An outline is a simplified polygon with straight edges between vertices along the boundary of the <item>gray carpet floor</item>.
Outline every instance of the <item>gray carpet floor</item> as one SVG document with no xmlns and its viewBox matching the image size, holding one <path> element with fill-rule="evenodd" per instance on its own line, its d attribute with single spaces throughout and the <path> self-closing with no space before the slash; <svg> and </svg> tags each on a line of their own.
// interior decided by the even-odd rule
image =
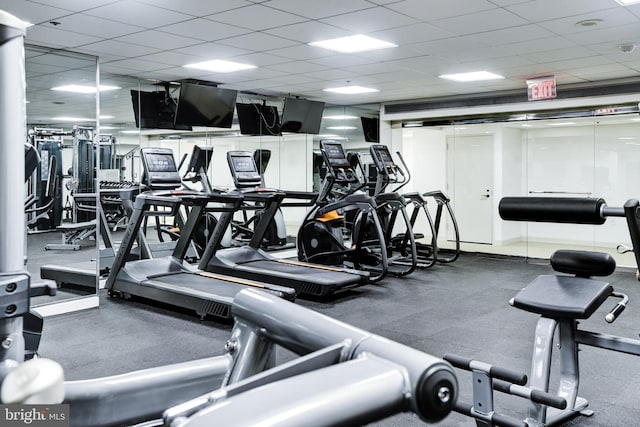
<svg viewBox="0 0 640 427">
<path fill-rule="evenodd" d="M 416 272 L 408 277 L 386 279 L 379 284 L 365 286 L 326 301 L 297 300 L 297 304 L 437 356 L 454 353 L 528 373 L 536 315 L 509 307 L 508 300 L 538 275 L 551 272 L 549 265 L 527 263 L 523 259 L 464 254 L 455 263 L 436 266 L 429 270 Z M 46 319 L 39 355 L 57 360 L 64 367 L 67 379 L 91 378 L 221 354 L 232 324 L 223 324 L 209 319 L 201 320 L 191 312 L 155 305 L 147 301 L 111 299 L 102 293 L 99 308 Z M 567 422 L 563 426 L 637 426 L 640 418 L 640 361 L 637 357 L 585 347 L 580 354 L 582 376 L 580 395 L 586 397 L 595 413 L 592 417 L 579 417 Z M 629 271 L 619 271 L 607 279 L 620 291 L 628 294 L 632 301 L 623 315 L 612 326 L 604 322 L 604 315 L 616 302 L 608 302 L 590 319 L 582 323 L 583 328 L 637 338 L 640 327 L 640 286 Z M 503 413 L 520 418 L 526 413 L 526 401 L 515 397 L 496 395 L 496 407 Z M 406 413 L 376 422 L 374 426 L 412 426 L 425 425 L 416 416 Z M 457 370 L 461 388 L 460 399 L 471 401 L 471 375 Z M 437 425 L 446 426 L 473 426 L 475 421 L 458 414 L 452 414 Z"/>
</svg>

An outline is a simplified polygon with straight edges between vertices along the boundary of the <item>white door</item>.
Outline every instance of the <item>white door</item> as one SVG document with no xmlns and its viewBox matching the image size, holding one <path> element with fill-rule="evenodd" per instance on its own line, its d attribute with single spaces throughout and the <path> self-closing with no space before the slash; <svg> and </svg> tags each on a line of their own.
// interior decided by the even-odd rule
<svg viewBox="0 0 640 427">
<path fill-rule="evenodd" d="M 493 156 L 494 148 L 492 135 L 486 136 L 457 136 L 448 140 L 449 147 L 453 150 L 454 179 L 453 206 L 460 230 L 460 239 L 464 242 L 487 244 L 492 244 L 493 202 L 492 198 L 493 180 Z"/>
</svg>

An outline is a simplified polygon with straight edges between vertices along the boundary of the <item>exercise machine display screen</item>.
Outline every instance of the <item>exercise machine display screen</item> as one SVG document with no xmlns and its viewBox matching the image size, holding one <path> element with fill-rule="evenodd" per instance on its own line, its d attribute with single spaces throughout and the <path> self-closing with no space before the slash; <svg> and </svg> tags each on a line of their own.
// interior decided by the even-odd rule
<svg viewBox="0 0 640 427">
<path fill-rule="evenodd" d="M 383 145 L 372 145 L 370 149 L 373 158 L 375 162 L 378 169 L 381 170 L 389 168 L 395 168 L 396 166 L 390 153 L 387 146 Z"/>
<path fill-rule="evenodd" d="M 323 152 L 327 162 L 331 168 L 350 168 L 350 164 L 347 158 L 341 143 L 334 141 L 321 141 L 321 148 Z"/>
<path fill-rule="evenodd" d="M 233 166 L 236 172 L 258 172 L 254 164 L 252 157 L 232 157 Z"/>
<path fill-rule="evenodd" d="M 172 154 L 147 154 L 147 164 L 149 172 L 174 172 L 177 170 L 174 159 Z"/>
<path fill-rule="evenodd" d="M 143 182 L 152 189 L 162 189 L 177 188 L 181 186 L 181 178 L 177 170 L 176 164 L 174 159 L 172 150 L 163 148 L 144 148 L 140 150 L 144 168 L 143 175 Z"/>
<path fill-rule="evenodd" d="M 214 147 L 210 146 L 204 146 L 194 145 L 190 161 L 187 172 L 191 172 L 198 173 L 202 169 L 206 170 L 211 162 Z"/>
</svg>

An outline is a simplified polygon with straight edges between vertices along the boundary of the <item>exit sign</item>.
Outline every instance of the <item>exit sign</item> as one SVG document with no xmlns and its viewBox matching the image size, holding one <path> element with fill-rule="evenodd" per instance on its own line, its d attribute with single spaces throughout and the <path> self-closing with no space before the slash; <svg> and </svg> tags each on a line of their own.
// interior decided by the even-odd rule
<svg viewBox="0 0 640 427">
<path fill-rule="evenodd" d="M 556 84 L 555 77 L 551 76 L 552 77 L 545 77 L 531 80 L 527 80 L 528 92 L 528 100 L 531 101 L 539 100 L 550 99 L 556 98 Z"/>
</svg>

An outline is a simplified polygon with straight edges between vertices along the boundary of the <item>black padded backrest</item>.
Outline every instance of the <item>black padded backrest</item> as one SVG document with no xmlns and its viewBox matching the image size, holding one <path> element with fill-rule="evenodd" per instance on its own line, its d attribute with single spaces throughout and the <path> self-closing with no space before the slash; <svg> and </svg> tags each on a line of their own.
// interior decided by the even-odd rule
<svg viewBox="0 0 640 427">
<path fill-rule="evenodd" d="M 590 251 L 568 250 L 558 250 L 552 254 L 550 261 L 554 270 L 563 273 L 572 274 L 580 277 L 607 276 L 611 274 L 615 271 L 616 265 L 615 259 L 608 253 Z"/>
</svg>

